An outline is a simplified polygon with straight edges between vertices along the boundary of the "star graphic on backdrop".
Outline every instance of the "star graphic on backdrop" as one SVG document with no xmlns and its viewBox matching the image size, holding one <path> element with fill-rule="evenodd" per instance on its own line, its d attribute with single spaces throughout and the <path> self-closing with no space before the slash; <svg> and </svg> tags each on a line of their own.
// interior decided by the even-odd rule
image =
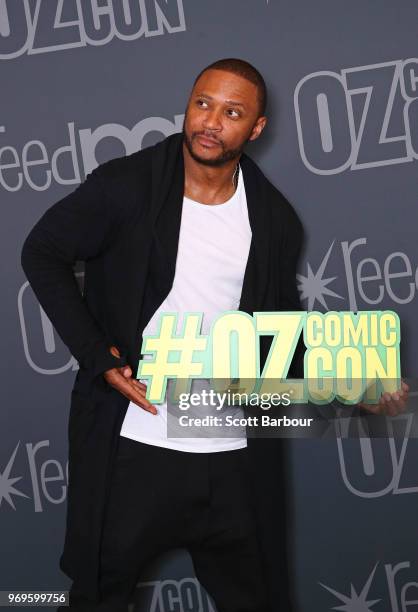
<svg viewBox="0 0 418 612">
<path fill-rule="evenodd" d="M 329 296 L 341 299 L 344 298 L 327 287 L 327 285 L 338 277 L 323 278 L 325 269 L 334 244 L 333 240 L 316 273 L 313 272 L 309 262 L 307 265 L 307 276 L 300 274 L 296 275 L 299 282 L 298 288 L 301 293 L 301 300 L 308 299 L 308 310 L 311 311 L 316 301 L 320 302 L 325 309 L 328 309 L 324 296 Z"/>
<path fill-rule="evenodd" d="M 340 606 L 335 606 L 331 609 L 346 612 L 370 612 L 372 607 L 381 600 L 380 599 L 374 600 L 367 600 L 368 593 L 378 564 L 377 562 L 361 592 L 358 595 L 352 583 L 351 586 L 351 591 L 350 596 L 346 596 L 323 584 L 319 583 L 321 586 L 330 592 L 341 601 L 344 603 Z"/>
<path fill-rule="evenodd" d="M 0 471 L 0 507 L 4 498 L 15 511 L 16 509 L 12 499 L 11 495 L 15 495 L 22 496 L 28 498 L 29 496 L 16 489 L 13 485 L 23 477 L 9 478 L 9 477 L 19 445 L 19 441 L 2 474 Z"/>
</svg>

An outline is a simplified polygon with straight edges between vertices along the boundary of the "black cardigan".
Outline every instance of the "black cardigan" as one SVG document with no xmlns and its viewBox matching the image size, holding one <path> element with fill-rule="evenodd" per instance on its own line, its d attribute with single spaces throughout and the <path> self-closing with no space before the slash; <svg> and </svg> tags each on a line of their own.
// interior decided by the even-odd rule
<svg viewBox="0 0 418 612">
<path fill-rule="evenodd" d="M 101 374 L 109 368 L 128 363 L 136 373 L 145 324 L 170 291 L 174 278 L 184 187 L 184 165 L 181 134 L 174 134 L 156 145 L 99 165 L 82 184 L 47 210 L 26 238 L 22 251 L 22 266 L 37 298 L 60 336 L 80 365 L 73 388 L 69 424 L 69 481 L 66 537 L 60 567 L 95 599 L 98 595 L 98 567 L 101 527 L 117 440 L 129 401 L 106 383 Z M 296 266 L 302 243 L 302 226 L 293 208 L 246 154 L 240 160 L 246 193 L 252 237 L 239 307 L 243 312 L 301 310 L 296 281 Z M 283 493 L 283 441 L 248 439 L 254 472 L 254 494 L 257 504 L 264 562 L 272 610 L 290 610 L 286 556 Z M 76 260 L 85 260 L 84 295 L 80 293 L 73 272 Z M 303 350 L 300 346 L 290 374 L 303 377 Z M 113 343 L 122 351 L 122 359 L 112 356 L 108 350 Z M 262 356 L 263 363 L 269 344 L 266 336 Z"/>
</svg>

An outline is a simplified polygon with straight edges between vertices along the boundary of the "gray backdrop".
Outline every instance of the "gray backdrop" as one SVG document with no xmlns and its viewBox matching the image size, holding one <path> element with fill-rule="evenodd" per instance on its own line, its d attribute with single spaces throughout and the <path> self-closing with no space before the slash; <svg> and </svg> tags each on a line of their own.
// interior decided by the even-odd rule
<svg viewBox="0 0 418 612">
<path fill-rule="evenodd" d="M 207 63 L 231 55 L 252 61 L 264 75 L 270 89 L 269 124 L 262 140 L 247 150 L 300 213 L 309 236 L 298 274 L 304 306 L 309 310 L 396 310 L 402 321 L 402 375 L 416 378 L 418 327 L 415 322 L 418 269 L 416 200 L 418 141 L 417 1 L 257 0 L 0 0 L 1 113 L 0 120 L 0 192 L 2 207 L 2 306 L 3 402 L 0 417 L 0 471 L 1 589 L 65 589 L 70 583 L 57 566 L 63 543 L 67 474 L 67 426 L 70 392 L 77 366 L 51 326 L 29 288 L 19 263 L 22 241 L 34 223 L 47 208 L 74 188 L 97 163 L 142 148 L 181 128 L 186 101 L 194 77 Z M 292 575 L 301 612 L 339 609 L 348 612 L 418 612 L 417 501 L 418 497 L 417 440 L 361 440 L 296 440 L 291 443 L 290 501 L 293 520 L 289 529 Z M 139 609 L 155 612 L 203 612 L 211 609 L 195 580 L 188 556 L 180 550 L 160 559 L 138 586 Z"/>
</svg>

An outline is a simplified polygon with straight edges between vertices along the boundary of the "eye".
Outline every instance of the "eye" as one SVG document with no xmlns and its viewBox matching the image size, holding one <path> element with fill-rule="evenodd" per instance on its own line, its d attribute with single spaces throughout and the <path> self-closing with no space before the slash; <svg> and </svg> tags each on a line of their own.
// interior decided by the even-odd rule
<svg viewBox="0 0 418 612">
<path fill-rule="evenodd" d="M 240 112 L 233 108 L 227 110 L 227 114 L 232 118 L 236 118 L 241 116 Z"/>
<path fill-rule="evenodd" d="M 205 100 L 199 99 L 196 102 L 197 106 L 199 106 L 201 108 L 206 108 L 207 106 L 207 102 Z"/>
</svg>

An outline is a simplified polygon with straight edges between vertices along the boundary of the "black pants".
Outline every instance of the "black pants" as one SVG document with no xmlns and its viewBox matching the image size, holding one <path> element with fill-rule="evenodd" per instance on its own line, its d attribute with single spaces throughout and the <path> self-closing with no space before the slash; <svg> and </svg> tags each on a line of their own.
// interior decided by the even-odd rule
<svg viewBox="0 0 418 612">
<path fill-rule="evenodd" d="M 267 608 L 255 526 L 253 500 L 250 495 L 247 448 L 211 453 L 192 453 L 157 447 L 120 437 L 105 518 L 101 552 L 100 587 L 102 600 L 97 604 L 86 603 L 74 583 L 70 592 L 70 608 L 82 612 L 93 610 L 103 612 L 127 612 L 129 600 L 146 564 L 159 554 L 172 548 L 187 548 L 192 558 L 196 576 L 215 602 L 218 612 L 265 612 Z"/>
</svg>

